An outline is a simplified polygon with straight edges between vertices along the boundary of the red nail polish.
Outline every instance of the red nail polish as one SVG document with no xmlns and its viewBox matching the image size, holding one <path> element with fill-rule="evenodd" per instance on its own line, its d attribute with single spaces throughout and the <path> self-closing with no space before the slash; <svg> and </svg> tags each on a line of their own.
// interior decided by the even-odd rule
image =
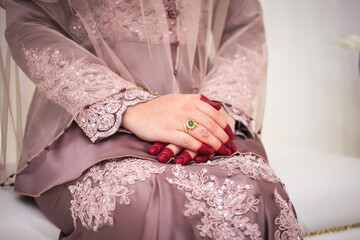
<svg viewBox="0 0 360 240">
<path fill-rule="evenodd" d="M 226 141 L 225 146 L 231 150 L 231 152 L 235 152 L 236 151 L 236 147 L 231 140 L 231 138 L 229 138 L 227 142 Z"/>
<path fill-rule="evenodd" d="M 235 137 L 235 135 L 231 129 L 231 128 L 228 123 L 227 125 L 224 129 L 224 130 L 231 139 L 234 139 Z"/>
<path fill-rule="evenodd" d="M 234 152 L 237 150 L 236 146 L 232 143 L 230 147 L 231 151 Z"/>
<path fill-rule="evenodd" d="M 198 150 L 196 151 L 199 153 L 205 155 L 212 155 L 214 152 L 214 150 L 205 144 L 203 142 L 202 144 Z"/>
<path fill-rule="evenodd" d="M 231 151 L 229 148 L 226 148 L 226 154 L 227 156 L 231 155 L 232 152 Z"/>
<path fill-rule="evenodd" d="M 214 102 L 210 100 L 206 97 L 203 95 L 201 95 L 200 97 L 200 101 L 201 100 L 207 103 L 213 107 L 217 110 L 220 110 L 221 108 L 221 104 Z"/>
<path fill-rule="evenodd" d="M 158 146 L 155 145 L 154 147 L 154 145 L 149 148 L 149 153 L 153 155 L 156 155 L 159 151 L 160 150 Z"/>
<path fill-rule="evenodd" d="M 226 155 L 227 156 L 231 154 L 231 150 L 228 148 L 226 148 L 224 144 L 221 144 L 221 145 L 217 151 L 216 152 L 222 155 Z"/>
<path fill-rule="evenodd" d="M 180 155 L 174 159 L 174 163 L 177 164 L 182 164 L 182 166 L 185 161 L 185 157 Z"/>
<path fill-rule="evenodd" d="M 184 160 L 182 164 L 185 165 L 189 163 L 192 159 L 191 155 L 186 151 L 184 151 L 179 155 L 185 158 L 184 159 Z"/>
<path fill-rule="evenodd" d="M 160 142 L 157 142 L 155 143 L 150 147 L 148 151 L 149 151 L 150 154 L 155 155 L 157 154 L 165 148 L 165 144 Z"/>
<path fill-rule="evenodd" d="M 171 149 L 167 148 L 164 148 L 161 152 L 157 157 L 157 160 L 162 163 L 165 163 L 169 161 L 174 155 Z"/>
<path fill-rule="evenodd" d="M 202 163 L 207 161 L 211 158 L 210 157 L 209 155 L 197 155 L 194 159 L 195 162 L 198 163 Z"/>
</svg>

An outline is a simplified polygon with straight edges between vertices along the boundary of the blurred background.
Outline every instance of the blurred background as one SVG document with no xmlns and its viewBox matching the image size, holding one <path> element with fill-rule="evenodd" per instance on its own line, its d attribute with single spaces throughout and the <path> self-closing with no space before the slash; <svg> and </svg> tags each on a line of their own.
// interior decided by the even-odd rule
<svg viewBox="0 0 360 240">
<path fill-rule="evenodd" d="M 341 36 L 350 33 L 360 34 L 360 0 L 270 0 L 262 0 L 269 51 L 269 57 L 267 93 L 263 134 L 263 140 L 268 151 L 279 148 L 285 149 L 290 148 L 318 150 L 336 154 L 360 157 L 360 92 L 359 53 L 354 50 L 344 48 L 334 43 Z"/>
</svg>

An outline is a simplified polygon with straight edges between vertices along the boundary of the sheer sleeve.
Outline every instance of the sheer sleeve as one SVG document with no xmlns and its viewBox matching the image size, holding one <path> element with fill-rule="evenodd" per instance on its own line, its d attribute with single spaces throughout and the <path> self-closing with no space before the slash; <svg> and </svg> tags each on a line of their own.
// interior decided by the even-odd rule
<svg viewBox="0 0 360 240">
<path fill-rule="evenodd" d="M 74 119 L 90 139 L 95 142 L 116 132 L 121 123 L 121 116 L 127 107 L 153 98 L 154 96 L 130 82 L 125 80 L 108 68 L 104 62 L 92 54 L 91 45 L 85 41 L 80 44 L 74 41 L 65 21 L 73 17 L 67 1 L 60 1 L 38 4 L 34 1 L 6 1 L 7 22 L 6 37 L 13 56 L 16 62 L 37 86 L 40 92 L 52 101 L 59 105 L 72 115 Z M 46 4 L 53 4 L 52 9 L 56 9 L 56 14 L 46 9 Z"/>
<path fill-rule="evenodd" d="M 266 68 L 267 64 L 265 38 L 261 7 L 258 1 L 250 0 L 242 1 L 231 1 L 229 7 L 219 50 L 214 60 L 213 66 L 200 87 L 200 93 L 215 101 L 221 102 L 228 113 L 237 121 L 237 130 L 242 125 L 247 127 L 252 134 L 260 129 L 262 118 L 262 110 L 263 105 Z M 256 126 L 250 127 L 250 123 L 253 119 L 257 122 Z"/>
</svg>

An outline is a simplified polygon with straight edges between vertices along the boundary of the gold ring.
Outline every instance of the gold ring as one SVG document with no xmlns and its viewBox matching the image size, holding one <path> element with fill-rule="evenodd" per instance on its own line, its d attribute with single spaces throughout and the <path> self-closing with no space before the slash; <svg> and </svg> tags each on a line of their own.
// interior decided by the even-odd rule
<svg viewBox="0 0 360 240">
<path fill-rule="evenodd" d="M 188 129 L 192 130 L 193 129 L 199 125 L 194 121 L 195 120 L 190 119 L 184 123 L 184 129 L 185 133 L 188 133 Z"/>
</svg>

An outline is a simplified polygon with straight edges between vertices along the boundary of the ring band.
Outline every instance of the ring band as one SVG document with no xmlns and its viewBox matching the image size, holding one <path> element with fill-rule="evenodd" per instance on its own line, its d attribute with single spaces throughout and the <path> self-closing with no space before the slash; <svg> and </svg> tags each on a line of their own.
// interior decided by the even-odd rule
<svg viewBox="0 0 360 240">
<path fill-rule="evenodd" d="M 185 133 L 188 133 L 188 129 L 192 130 L 193 129 L 199 125 L 194 121 L 195 120 L 190 119 L 184 123 L 184 129 Z"/>
</svg>

